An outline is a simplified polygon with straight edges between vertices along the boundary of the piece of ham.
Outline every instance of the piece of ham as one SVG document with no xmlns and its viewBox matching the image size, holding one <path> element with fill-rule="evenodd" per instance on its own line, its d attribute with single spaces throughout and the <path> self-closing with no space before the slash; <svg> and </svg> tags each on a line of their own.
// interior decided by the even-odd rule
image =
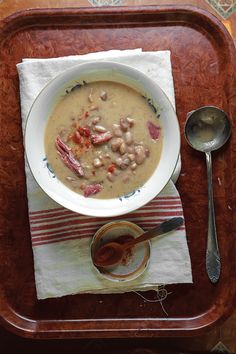
<svg viewBox="0 0 236 354">
<path fill-rule="evenodd" d="M 149 133 L 152 139 L 157 140 L 160 138 L 161 132 L 161 128 L 150 121 L 147 122 L 147 128 L 148 126 Z"/>
<path fill-rule="evenodd" d="M 91 140 L 94 145 L 97 145 L 102 144 L 110 140 L 113 136 L 114 135 L 110 132 L 109 131 L 99 134 L 92 134 L 91 136 Z"/>
<path fill-rule="evenodd" d="M 59 136 L 56 139 L 55 144 L 59 155 L 64 164 L 72 171 L 77 175 L 80 177 L 83 177 L 84 175 L 84 171 L 80 163 L 74 156 L 71 150 L 62 140 Z"/>
<path fill-rule="evenodd" d="M 102 188 L 101 184 L 98 183 L 94 184 L 86 185 L 85 189 L 84 190 L 84 196 L 87 197 L 91 196 L 92 195 L 96 194 L 102 190 Z"/>
<path fill-rule="evenodd" d="M 89 127 L 78 127 L 78 131 L 80 134 L 81 135 L 87 137 L 89 137 L 91 134 Z"/>
<path fill-rule="evenodd" d="M 67 153 L 65 154 L 69 154 L 69 153 L 71 150 L 71 148 L 70 148 L 64 143 L 60 137 L 59 135 L 56 139 L 55 144 L 57 149 L 59 153 L 63 154 Z"/>
</svg>

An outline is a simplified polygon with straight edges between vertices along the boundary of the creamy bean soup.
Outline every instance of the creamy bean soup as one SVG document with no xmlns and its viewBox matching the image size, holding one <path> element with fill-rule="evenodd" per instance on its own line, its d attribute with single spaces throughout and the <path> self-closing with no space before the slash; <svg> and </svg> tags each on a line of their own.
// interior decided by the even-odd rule
<svg viewBox="0 0 236 354">
<path fill-rule="evenodd" d="M 56 105 L 49 119 L 45 132 L 45 145 L 47 161 L 57 178 L 74 191 L 87 197 L 106 198 L 112 198 L 122 196 L 132 192 L 144 184 L 153 173 L 160 159 L 162 149 L 163 137 L 161 123 L 155 108 L 150 101 L 133 89 L 125 85 L 108 81 L 100 81 L 87 84 L 77 85 L 67 92 Z"/>
</svg>

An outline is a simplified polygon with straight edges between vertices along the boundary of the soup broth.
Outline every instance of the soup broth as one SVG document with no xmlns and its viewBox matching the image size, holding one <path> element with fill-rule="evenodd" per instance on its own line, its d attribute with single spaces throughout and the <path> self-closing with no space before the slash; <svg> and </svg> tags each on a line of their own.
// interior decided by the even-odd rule
<svg viewBox="0 0 236 354">
<path fill-rule="evenodd" d="M 144 184 L 153 173 L 160 159 L 163 141 L 161 122 L 155 109 L 146 98 L 133 89 L 125 85 L 108 81 L 99 81 L 75 86 L 57 103 L 48 121 L 45 133 L 45 145 L 47 160 L 58 179 L 74 191 L 87 197 L 102 198 L 113 198 L 129 194 Z"/>
</svg>

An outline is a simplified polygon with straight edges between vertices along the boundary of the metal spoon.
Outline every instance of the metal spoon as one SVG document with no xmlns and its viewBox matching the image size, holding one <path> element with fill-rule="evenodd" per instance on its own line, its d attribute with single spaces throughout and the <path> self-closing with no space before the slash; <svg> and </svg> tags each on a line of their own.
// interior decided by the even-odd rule
<svg viewBox="0 0 236 354">
<path fill-rule="evenodd" d="M 206 267 L 208 276 L 212 283 L 216 283 L 219 279 L 221 267 L 220 257 L 217 239 L 217 235 L 215 221 L 215 217 L 213 197 L 212 178 L 212 168 L 211 151 L 217 150 L 224 145 L 229 138 L 231 133 L 231 127 L 229 119 L 225 112 L 214 106 L 204 106 L 192 112 L 188 115 L 185 127 L 185 136 L 189 144 L 195 149 L 205 153 L 206 159 L 208 183 L 208 232 L 206 256 Z"/>
<path fill-rule="evenodd" d="M 135 244 L 149 240 L 153 238 L 164 234 L 178 228 L 183 224 L 184 220 L 182 217 L 176 217 L 164 222 L 156 227 L 142 234 L 142 235 L 123 244 L 121 244 L 115 241 L 109 242 L 102 246 L 94 253 L 93 258 L 93 262 L 96 266 L 103 267 L 111 266 L 116 264 L 120 262 L 124 255 L 125 250 L 134 246 Z"/>
</svg>

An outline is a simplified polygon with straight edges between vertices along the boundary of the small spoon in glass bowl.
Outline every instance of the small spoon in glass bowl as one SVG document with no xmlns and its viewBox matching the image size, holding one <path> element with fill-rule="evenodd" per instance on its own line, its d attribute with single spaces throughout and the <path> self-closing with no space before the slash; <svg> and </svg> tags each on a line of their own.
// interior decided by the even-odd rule
<svg viewBox="0 0 236 354">
<path fill-rule="evenodd" d="M 167 233 L 178 228 L 183 224 L 184 220 L 182 217 L 175 217 L 166 221 L 154 228 L 144 233 L 138 237 L 123 243 L 116 242 L 116 240 L 107 243 L 98 248 L 95 252 L 93 256 L 93 262 L 96 266 L 101 267 L 106 267 L 115 265 L 121 262 L 123 258 L 124 254 L 127 249 L 132 248 L 136 244 L 149 240 L 153 238 Z M 127 237 L 129 235 L 124 235 L 119 237 L 119 238 L 123 237 Z"/>
<path fill-rule="evenodd" d="M 208 185 L 208 232 L 206 256 L 206 267 L 209 278 L 212 283 L 216 283 L 220 276 L 221 264 L 217 238 L 213 197 L 212 178 L 212 167 L 211 152 L 220 148 L 227 142 L 231 134 L 231 125 L 228 117 L 224 111 L 214 106 L 204 106 L 192 112 L 187 116 L 187 120 L 185 126 L 185 138 L 192 148 L 205 153 L 206 158 Z"/>
</svg>

